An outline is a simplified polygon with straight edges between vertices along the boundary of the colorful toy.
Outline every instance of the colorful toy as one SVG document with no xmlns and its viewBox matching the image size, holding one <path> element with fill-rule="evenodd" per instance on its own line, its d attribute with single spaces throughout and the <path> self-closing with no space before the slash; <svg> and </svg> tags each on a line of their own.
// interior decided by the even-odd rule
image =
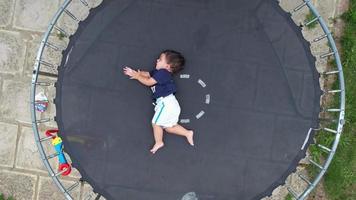
<svg viewBox="0 0 356 200">
<path fill-rule="evenodd" d="M 63 148 L 62 139 L 57 135 L 58 131 L 58 129 L 53 129 L 51 130 L 47 130 L 45 134 L 49 137 L 52 137 L 52 144 L 58 154 L 59 162 L 59 171 L 66 170 L 61 174 L 64 176 L 65 176 L 69 175 L 71 171 L 71 167 L 68 163 L 63 152 Z"/>
<path fill-rule="evenodd" d="M 35 97 L 36 104 L 35 105 L 35 109 L 40 112 L 41 112 L 41 113 L 46 111 L 48 106 L 48 99 L 43 92 L 38 93 Z"/>
</svg>

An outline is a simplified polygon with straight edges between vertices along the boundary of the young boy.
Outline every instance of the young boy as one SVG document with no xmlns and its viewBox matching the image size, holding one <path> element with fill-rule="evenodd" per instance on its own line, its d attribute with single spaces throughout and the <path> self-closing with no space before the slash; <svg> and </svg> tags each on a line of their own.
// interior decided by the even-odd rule
<svg viewBox="0 0 356 200">
<path fill-rule="evenodd" d="M 131 69 L 130 67 L 124 67 L 124 74 L 129 76 L 131 79 L 135 79 L 144 85 L 151 87 L 155 101 L 156 104 L 154 109 L 155 113 L 152 119 L 152 124 L 155 143 L 150 152 L 154 154 L 156 151 L 164 146 L 163 139 L 163 129 L 167 132 L 186 137 L 187 140 L 190 145 L 194 146 L 193 137 L 193 131 L 185 129 L 185 128 L 178 124 L 179 117 L 181 109 L 177 100 L 174 95 L 176 91 L 176 86 L 173 80 L 172 75 L 183 69 L 185 62 L 184 57 L 178 52 L 171 50 L 164 50 L 160 55 L 160 56 L 157 60 L 155 69 L 149 72 Z"/>
</svg>

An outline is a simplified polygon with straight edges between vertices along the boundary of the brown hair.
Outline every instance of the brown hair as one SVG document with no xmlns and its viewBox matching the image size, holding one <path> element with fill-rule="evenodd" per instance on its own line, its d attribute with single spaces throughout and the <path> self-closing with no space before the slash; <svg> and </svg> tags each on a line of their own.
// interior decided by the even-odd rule
<svg viewBox="0 0 356 200">
<path fill-rule="evenodd" d="M 172 50 L 165 50 L 161 52 L 161 54 L 165 54 L 167 63 L 170 64 L 171 69 L 173 74 L 178 72 L 182 70 L 184 67 L 185 63 L 185 59 L 182 54 L 176 51 Z"/>
</svg>

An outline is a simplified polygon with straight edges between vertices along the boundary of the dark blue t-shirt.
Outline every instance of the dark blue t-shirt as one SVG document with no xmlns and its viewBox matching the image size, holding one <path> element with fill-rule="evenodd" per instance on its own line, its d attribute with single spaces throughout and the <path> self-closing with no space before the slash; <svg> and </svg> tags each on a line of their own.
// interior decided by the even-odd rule
<svg viewBox="0 0 356 200">
<path fill-rule="evenodd" d="M 165 69 L 158 69 L 160 70 L 155 69 L 151 71 L 150 72 L 150 76 L 154 79 L 155 79 L 157 83 L 151 87 L 151 89 L 153 93 L 153 98 L 156 99 L 160 97 L 164 97 L 175 93 L 176 91 L 176 86 L 173 80 L 172 74 L 167 70 Z"/>
</svg>

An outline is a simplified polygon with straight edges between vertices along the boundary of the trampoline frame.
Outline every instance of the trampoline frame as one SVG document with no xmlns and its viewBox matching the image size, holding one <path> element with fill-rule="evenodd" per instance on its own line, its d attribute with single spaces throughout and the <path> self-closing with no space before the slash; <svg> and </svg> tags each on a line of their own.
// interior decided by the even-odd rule
<svg viewBox="0 0 356 200">
<path fill-rule="evenodd" d="M 327 147 L 322 144 L 317 144 L 315 145 L 329 154 L 323 164 L 318 163 L 312 160 L 308 161 L 320 170 L 314 180 L 309 180 L 305 176 L 298 174 L 301 180 L 307 183 L 308 187 L 303 192 L 299 194 L 290 186 L 286 184 L 288 191 L 295 199 L 300 200 L 305 199 L 320 181 L 328 168 L 334 156 L 339 143 L 345 121 L 345 86 L 342 66 L 339 54 L 333 37 L 324 20 L 311 2 L 311 0 L 302 0 L 303 2 L 290 12 L 291 15 L 299 11 L 304 7 L 308 8 L 315 17 L 314 19 L 301 25 L 302 26 L 307 26 L 312 23 L 318 22 L 324 32 L 324 34 L 309 42 L 318 42 L 327 38 L 331 51 L 319 56 L 319 59 L 324 59 L 333 56 L 336 62 L 337 69 L 332 71 L 328 71 L 320 73 L 321 76 L 328 76 L 337 75 L 340 88 L 336 90 L 332 90 L 324 91 L 324 94 L 332 94 L 339 93 L 340 103 L 339 108 L 327 108 L 322 111 L 325 112 L 338 112 L 337 126 L 336 130 L 325 127 L 321 127 L 317 129 L 310 129 L 310 130 L 330 132 L 334 137 L 334 141 L 331 147 Z M 36 102 L 35 97 L 37 87 L 55 87 L 55 82 L 42 82 L 38 81 L 38 76 L 51 77 L 57 77 L 57 73 L 49 73 L 40 70 L 42 65 L 52 68 L 53 71 L 56 71 L 55 65 L 45 61 L 42 58 L 44 52 L 49 48 L 58 51 L 62 51 L 61 47 L 49 42 L 50 35 L 54 33 L 53 28 L 66 37 L 70 36 L 66 31 L 57 25 L 58 21 L 64 12 L 67 15 L 77 23 L 81 21 L 71 12 L 67 8 L 74 0 L 65 0 L 53 17 L 42 39 L 36 58 L 32 76 L 30 96 L 30 107 L 32 122 L 32 126 L 37 147 L 42 161 L 50 176 L 55 184 L 63 194 L 67 200 L 74 200 L 70 193 L 73 189 L 80 185 L 82 181 L 81 179 L 66 189 L 59 178 L 59 176 L 65 172 L 63 171 L 56 172 L 50 164 L 48 160 L 58 156 L 58 154 L 47 155 L 41 142 L 50 141 L 51 137 L 45 137 L 44 133 L 40 134 L 38 128 L 38 124 L 45 123 L 55 120 L 55 116 L 49 118 L 37 119 L 35 105 L 41 102 Z M 81 2 L 83 6 L 90 10 L 91 8 L 87 2 L 87 0 L 76 0 Z M 84 199 L 92 199 L 93 195 L 89 195 Z M 98 199 L 102 196 L 98 194 L 93 199 Z"/>
</svg>

